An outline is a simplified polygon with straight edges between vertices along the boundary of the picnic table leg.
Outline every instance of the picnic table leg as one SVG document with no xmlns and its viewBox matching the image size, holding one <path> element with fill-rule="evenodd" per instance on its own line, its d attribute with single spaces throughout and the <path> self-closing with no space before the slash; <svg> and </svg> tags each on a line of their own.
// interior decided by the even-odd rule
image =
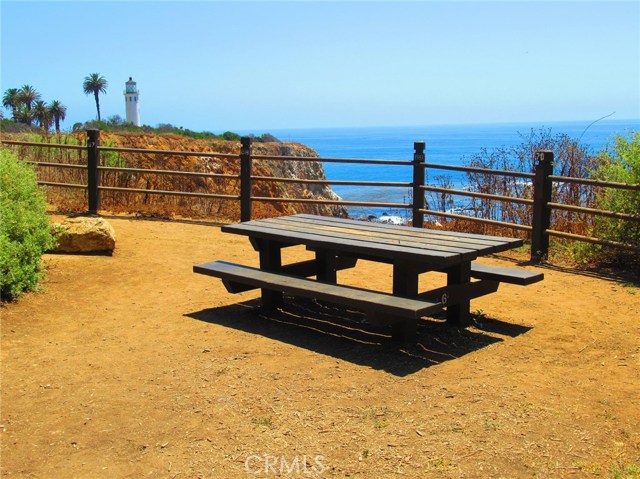
<svg viewBox="0 0 640 479">
<path fill-rule="evenodd" d="M 419 272 L 413 265 L 406 263 L 398 262 L 394 262 L 393 269 L 393 294 L 399 296 L 407 298 L 415 298 L 418 294 L 418 288 Z"/>
<path fill-rule="evenodd" d="M 281 250 L 282 246 L 280 244 L 269 241 L 261 241 L 259 245 L 260 268 L 261 270 L 278 272 L 282 267 Z M 262 304 L 265 309 L 275 309 L 283 305 L 283 293 L 279 291 L 274 291 L 262 288 Z"/>
<path fill-rule="evenodd" d="M 447 317 L 447 322 L 454 325 L 464 327 L 468 325 L 470 320 L 470 300 L 460 300 L 456 305 L 447 307 L 446 315 Z M 469 261 L 453 267 L 447 270 L 447 285 L 451 286 L 469 282 L 471 279 L 471 262 Z"/>
<path fill-rule="evenodd" d="M 317 280 L 337 284 L 337 256 L 335 252 L 327 250 L 318 249 L 316 252 L 317 270 Z"/>
<path fill-rule="evenodd" d="M 419 271 L 413 265 L 402 262 L 394 262 L 393 269 L 393 294 L 397 296 L 408 298 L 415 298 L 418 294 Z M 417 319 L 404 319 L 394 322 L 392 328 L 392 339 L 403 342 L 414 340 L 415 338 L 417 323 Z"/>
</svg>

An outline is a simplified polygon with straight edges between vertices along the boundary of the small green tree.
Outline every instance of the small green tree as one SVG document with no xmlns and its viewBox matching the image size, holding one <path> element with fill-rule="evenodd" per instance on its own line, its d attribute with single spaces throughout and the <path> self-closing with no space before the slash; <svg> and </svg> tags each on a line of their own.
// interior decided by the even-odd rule
<svg viewBox="0 0 640 479">
<path fill-rule="evenodd" d="M 17 297 L 25 291 L 35 288 L 44 273 L 41 257 L 44 251 L 53 247 L 55 242 L 51 234 L 49 219 L 46 213 L 46 203 L 44 195 L 37 185 L 35 171 L 28 165 L 20 160 L 9 150 L 2 148 L 0 152 L 0 294 L 3 300 L 9 300 Z"/>
<path fill-rule="evenodd" d="M 620 136 L 615 137 L 613 147 L 600 152 L 597 157 L 600 163 L 595 173 L 596 178 L 606 181 L 633 184 L 640 184 L 640 132 L 634 132 L 627 138 Z M 603 217 L 598 217 L 595 223 L 594 230 L 595 235 L 601 238 L 633 245 L 640 246 L 640 222 Z M 635 216 L 640 218 L 640 191 L 634 190 L 611 188 L 605 188 L 599 199 L 599 208 Z M 618 260 L 625 256 L 622 252 L 613 253 Z M 636 264 L 640 263 L 637 253 L 632 255 Z"/>
<path fill-rule="evenodd" d="M 241 136 L 236 133 L 229 131 L 227 131 L 222 134 L 223 139 L 229 141 L 240 141 Z"/>
</svg>

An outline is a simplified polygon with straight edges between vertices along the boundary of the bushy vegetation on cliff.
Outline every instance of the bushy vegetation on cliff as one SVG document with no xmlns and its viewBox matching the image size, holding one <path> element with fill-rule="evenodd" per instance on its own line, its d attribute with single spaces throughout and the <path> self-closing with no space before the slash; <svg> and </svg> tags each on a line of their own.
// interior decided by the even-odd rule
<svg viewBox="0 0 640 479">
<path fill-rule="evenodd" d="M 3 148 L 0 151 L 0 294 L 3 300 L 10 300 L 17 297 L 27 290 L 34 289 L 44 273 L 41 257 L 44 251 L 54 246 L 54 240 L 50 231 L 50 225 L 46 210 L 46 204 L 43 192 L 37 187 L 35 171 L 27 164 L 21 161 L 11 152 Z"/>
<path fill-rule="evenodd" d="M 598 154 L 599 165 L 594 174 L 596 178 L 606 181 L 640 185 L 640 132 L 635 132 L 628 138 L 621 136 L 615 137 L 613 146 Z M 595 234 L 600 238 L 635 245 L 640 245 L 640 222 L 627 221 L 604 217 L 597 217 L 594 227 Z M 634 216 L 640 219 L 640 191 L 608 188 L 599 196 L 599 207 L 603 209 Z M 613 260 L 635 263 L 636 267 L 640 266 L 640 255 L 631 253 L 619 253 L 612 258 Z M 600 246 L 596 252 L 601 255 L 611 256 L 611 251 L 604 250 Z"/>
<path fill-rule="evenodd" d="M 200 140 L 216 140 L 239 141 L 242 136 L 234 132 L 228 131 L 218 134 L 207 131 L 198 132 L 173 125 L 169 123 L 163 123 L 159 124 L 155 127 L 145 125 L 138 127 L 126 121 L 118 115 L 114 115 L 105 121 L 90 121 L 83 123 L 77 123 L 73 125 L 73 131 L 76 132 L 91 129 L 98 129 L 104 132 L 111 133 L 139 133 L 162 134 L 172 134 Z M 255 142 L 263 143 L 268 142 L 281 142 L 276 137 L 268 133 L 257 136 L 255 135 L 246 135 L 253 138 Z"/>
<path fill-rule="evenodd" d="M 514 146 L 506 146 L 490 150 L 484 149 L 465 159 L 467 166 L 490 169 L 532 172 L 534 168 L 536 151 L 549 150 L 554 152 L 554 174 L 561 176 L 598 179 L 604 181 L 631 184 L 640 184 L 640 133 L 634 132 L 628 137 L 614 136 L 612 146 L 596 153 L 589 151 L 580 141 L 563 134 L 552 134 L 550 129 L 540 129 L 522 136 L 522 142 Z M 552 214 L 552 226 L 556 230 L 640 247 L 640 222 L 597 215 L 581 212 L 554 210 Z M 553 201 L 563 204 L 580 206 L 630 215 L 640 218 L 640 192 L 636 190 L 607 188 L 580 184 L 556 182 L 554 186 Z M 571 258 L 579 262 L 596 263 L 616 263 L 637 268 L 640 264 L 639 255 L 628 250 L 577 241 L 570 241 L 554 238 L 553 255 Z M 477 217 L 508 223 L 529 224 L 531 216 L 531 205 L 503 203 L 484 198 L 469 199 L 465 212 Z M 488 175 L 481 173 L 467 173 L 468 188 L 473 191 L 510 197 L 529 198 L 532 194 L 532 183 L 518 178 Z M 446 208 L 454 204 L 450 194 L 440 194 L 428 199 L 440 208 Z M 456 222 L 455 227 L 469 229 L 478 232 L 485 232 L 486 226 L 467 222 L 463 225 Z M 452 187 L 451 180 L 444 177 L 436 177 L 435 181 L 446 187 Z M 499 234 L 512 234 L 506 229 Z"/>
<path fill-rule="evenodd" d="M 42 129 L 39 127 L 20 122 L 17 122 L 11 119 L 3 118 L 0 121 L 0 131 L 3 133 L 42 133 Z"/>
</svg>

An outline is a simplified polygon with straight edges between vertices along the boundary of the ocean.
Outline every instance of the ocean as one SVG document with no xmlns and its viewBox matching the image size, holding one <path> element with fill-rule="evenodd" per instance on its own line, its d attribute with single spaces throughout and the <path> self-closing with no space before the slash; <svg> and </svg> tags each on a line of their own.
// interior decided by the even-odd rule
<svg viewBox="0 0 640 479">
<path fill-rule="evenodd" d="M 533 130 L 550 130 L 552 135 L 563 133 L 577 140 L 591 152 L 596 152 L 611 144 L 613 136 L 619 134 L 626 136 L 633 131 L 640 131 L 640 119 L 634 120 L 602 120 L 592 124 L 592 121 L 511 123 L 505 124 L 420 126 L 394 127 L 330 128 L 274 130 L 269 132 L 281 140 L 306 144 L 325 158 L 347 158 L 412 160 L 414 141 L 426 141 L 426 162 L 451 165 L 464 165 L 471 155 L 478 153 L 484 148 L 490 150 L 504 146 L 513 146 L 524 142 L 523 135 L 527 135 Z M 327 178 L 331 180 L 357 180 L 410 182 L 412 178 L 411 166 L 363 165 L 335 163 L 323 163 Z M 408 203 L 408 189 L 401 188 L 335 185 L 332 189 L 345 200 L 398 203 Z M 383 208 L 361 207 L 348 207 L 349 215 L 353 217 L 380 216 L 384 214 L 405 217 L 410 214 L 403 209 L 390 210 Z M 437 174 L 448 175 L 457 188 L 465 183 L 464 174 L 440 170 Z"/>
</svg>

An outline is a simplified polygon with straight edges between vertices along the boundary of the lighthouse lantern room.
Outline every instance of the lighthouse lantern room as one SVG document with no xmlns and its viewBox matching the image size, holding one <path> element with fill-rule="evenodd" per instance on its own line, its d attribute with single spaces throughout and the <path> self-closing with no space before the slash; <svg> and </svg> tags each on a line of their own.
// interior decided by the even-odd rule
<svg viewBox="0 0 640 479">
<path fill-rule="evenodd" d="M 124 93 L 126 105 L 126 121 L 131 123 L 136 126 L 140 126 L 139 101 L 139 92 L 137 88 L 136 82 L 132 80 L 132 77 L 129 77 L 129 79 L 126 83 L 126 87 Z"/>
</svg>

